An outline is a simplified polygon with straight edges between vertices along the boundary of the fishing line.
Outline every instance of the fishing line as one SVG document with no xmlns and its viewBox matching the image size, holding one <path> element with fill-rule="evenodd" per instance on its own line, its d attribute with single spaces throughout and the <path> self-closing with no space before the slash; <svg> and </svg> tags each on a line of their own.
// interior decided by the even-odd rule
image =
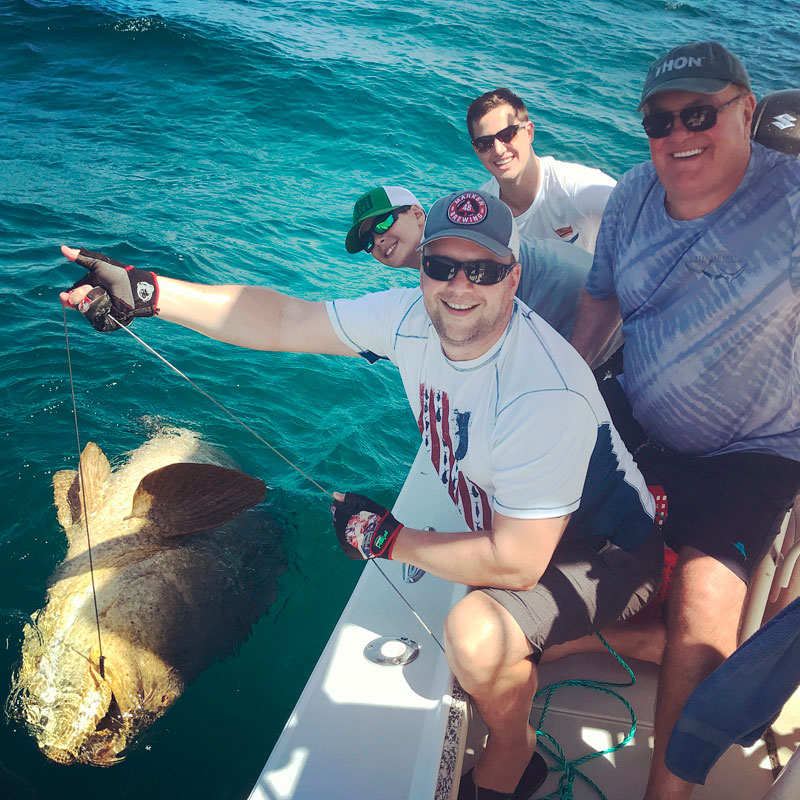
<svg viewBox="0 0 800 800">
<path fill-rule="evenodd" d="M 442 644 L 404 596 L 382 569 L 378 563 L 377 559 L 374 558 L 370 560 L 401 599 L 406 605 L 425 630 L 444 653 L 446 652 Z"/>
<path fill-rule="evenodd" d="M 134 333 L 128 327 L 124 326 L 113 317 L 109 316 L 118 327 L 130 335 L 158 358 L 166 365 L 229 416 L 241 425 L 257 439 L 271 450 L 291 467 L 304 477 L 324 494 L 332 498 L 333 495 L 274 447 L 237 416 L 203 389 Z"/>
<path fill-rule="evenodd" d="M 172 370 L 230 417 L 238 423 L 256 438 L 323 493 L 327 496 L 333 498 L 333 494 L 323 487 L 261 436 L 241 419 L 199 386 L 147 343 L 113 317 L 109 315 L 116 325 L 130 335 Z M 378 564 L 376 559 L 369 559 L 392 588 L 409 609 L 423 628 L 444 653 L 444 647 L 429 627 L 393 582 Z M 66 313 L 65 315 L 65 332 L 66 330 Z"/>
<path fill-rule="evenodd" d="M 93 566 L 92 550 L 89 523 L 88 507 L 86 501 L 83 467 L 81 455 L 82 451 L 79 431 L 77 409 L 71 360 L 69 340 L 65 307 L 62 307 L 68 366 L 78 455 L 78 465 L 79 481 L 82 499 L 83 514 L 86 530 L 91 582 L 99 647 L 99 669 L 101 678 L 104 678 L 104 656 L 102 650 L 102 643 Z"/>
</svg>

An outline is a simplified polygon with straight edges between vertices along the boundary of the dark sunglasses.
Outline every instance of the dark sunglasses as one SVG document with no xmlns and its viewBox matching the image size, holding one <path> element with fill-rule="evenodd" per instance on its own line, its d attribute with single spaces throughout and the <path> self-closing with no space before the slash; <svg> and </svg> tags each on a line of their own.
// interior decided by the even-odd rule
<svg viewBox="0 0 800 800">
<path fill-rule="evenodd" d="M 386 233 L 396 221 L 399 215 L 409 210 L 411 206 L 408 205 L 399 207 L 381 215 L 376 216 L 373 220 L 369 228 L 360 235 L 359 241 L 364 251 L 370 253 L 374 247 L 374 241 L 373 234 L 381 235 Z"/>
<path fill-rule="evenodd" d="M 675 119 L 679 116 L 686 130 L 693 132 L 703 132 L 716 126 L 718 114 L 722 109 L 744 96 L 740 94 L 718 107 L 710 104 L 699 105 L 685 108 L 677 112 L 665 111 L 656 111 L 645 115 L 642 121 L 642 125 L 649 138 L 666 138 L 672 131 Z"/>
<path fill-rule="evenodd" d="M 520 128 L 524 127 L 526 123 L 522 122 L 508 126 L 494 134 L 477 137 L 472 140 L 472 145 L 477 152 L 487 152 L 493 148 L 495 139 L 497 139 L 505 144 L 510 143 L 516 136 Z"/>
<path fill-rule="evenodd" d="M 424 255 L 422 259 L 422 268 L 426 275 L 437 281 L 449 281 L 455 278 L 459 270 L 463 270 L 466 277 L 470 282 L 480 285 L 493 285 L 503 281 L 515 264 L 505 264 L 489 260 L 482 260 L 467 262 L 455 260 L 445 256 L 435 255 Z"/>
</svg>

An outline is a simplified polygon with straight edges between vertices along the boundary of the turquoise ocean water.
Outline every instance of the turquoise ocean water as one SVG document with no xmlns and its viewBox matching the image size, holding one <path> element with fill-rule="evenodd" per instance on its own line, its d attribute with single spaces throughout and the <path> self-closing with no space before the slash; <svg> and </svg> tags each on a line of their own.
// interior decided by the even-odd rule
<svg viewBox="0 0 800 800">
<path fill-rule="evenodd" d="M 57 251 L 61 243 L 91 247 L 170 276 L 201 282 L 262 282 L 310 298 L 356 295 L 368 290 L 413 284 L 412 276 L 345 253 L 343 241 L 354 196 L 378 181 L 408 185 L 426 205 L 445 191 L 476 186 L 485 178 L 466 138 L 463 119 L 469 99 L 496 85 L 509 85 L 527 101 L 536 124 L 536 151 L 597 166 L 617 176 L 648 154 L 634 108 L 646 66 L 657 53 L 689 39 L 718 38 L 745 58 L 757 95 L 800 85 L 800 6 L 797 2 L 613 0 L 471 3 L 460 0 L 301 2 L 295 0 L 152 0 L 148 2 L 43 2 L 0 0 L 0 258 L 2 277 L 0 386 L 2 519 L 0 530 L 0 691 L 5 699 L 19 654 L 23 621 L 43 604 L 47 578 L 66 550 L 52 503 L 52 472 L 77 465 L 59 291 L 82 274 Z M 281 578 L 278 599 L 236 654 L 208 669 L 169 713 L 142 736 L 126 761 L 110 769 L 49 764 L 20 725 L 0 721 L 0 798 L 243 798 L 249 792 L 361 570 L 336 547 L 324 496 L 125 334 L 100 336 L 73 314 L 69 320 L 82 440 L 97 441 L 113 460 L 165 425 L 187 426 L 225 448 L 244 468 L 272 485 L 267 508 L 282 521 L 289 569 Z M 416 428 L 390 364 L 369 368 L 352 360 L 240 351 L 160 321 L 139 321 L 136 332 L 327 488 L 357 488 L 390 505 L 416 449 Z"/>
</svg>

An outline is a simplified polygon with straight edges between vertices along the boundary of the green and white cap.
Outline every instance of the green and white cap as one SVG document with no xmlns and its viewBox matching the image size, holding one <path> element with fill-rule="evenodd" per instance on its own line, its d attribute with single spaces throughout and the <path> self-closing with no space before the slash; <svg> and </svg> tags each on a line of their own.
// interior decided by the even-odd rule
<svg viewBox="0 0 800 800">
<path fill-rule="evenodd" d="M 346 237 L 345 246 L 347 252 L 353 254 L 363 250 L 359 235 L 359 228 L 366 219 L 386 213 L 403 206 L 416 205 L 422 207 L 420 201 L 408 190 L 402 187 L 380 185 L 370 190 L 358 198 L 353 207 L 353 222 Z"/>
</svg>

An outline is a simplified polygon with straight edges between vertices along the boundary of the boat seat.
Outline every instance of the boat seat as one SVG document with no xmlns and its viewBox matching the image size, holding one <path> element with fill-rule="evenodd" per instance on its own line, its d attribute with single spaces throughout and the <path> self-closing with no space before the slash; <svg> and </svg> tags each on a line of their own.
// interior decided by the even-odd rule
<svg viewBox="0 0 800 800">
<path fill-rule="evenodd" d="M 800 553 L 800 492 L 795 498 L 793 506 L 786 514 L 776 536 L 751 577 L 748 593 L 745 603 L 739 637 L 740 644 L 751 636 L 761 626 L 764 621 L 785 606 L 800 594 L 800 570 L 795 569 Z"/>
</svg>

